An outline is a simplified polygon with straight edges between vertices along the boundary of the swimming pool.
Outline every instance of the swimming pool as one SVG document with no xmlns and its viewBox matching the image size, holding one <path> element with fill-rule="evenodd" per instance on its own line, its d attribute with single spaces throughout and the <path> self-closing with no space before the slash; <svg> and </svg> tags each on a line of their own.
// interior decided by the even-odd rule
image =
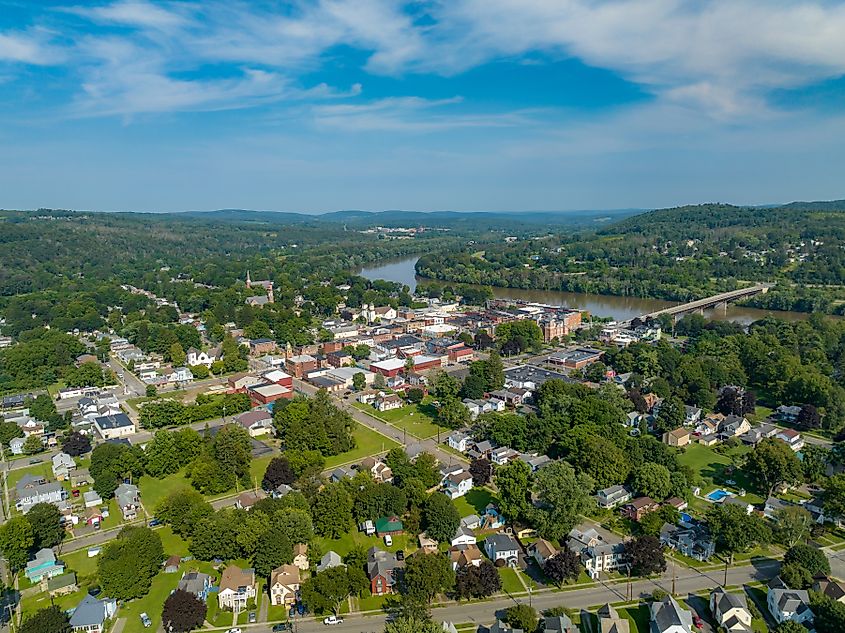
<svg viewBox="0 0 845 633">
<path fill-rule="evenodd" d="M 727 497 L 731 496 L 731 492 L 721 489 L 716 489 L 709 493 L 705 498 L 710 501 L 715 502 L 719 502 L 723 500 Z"/>
</svg>

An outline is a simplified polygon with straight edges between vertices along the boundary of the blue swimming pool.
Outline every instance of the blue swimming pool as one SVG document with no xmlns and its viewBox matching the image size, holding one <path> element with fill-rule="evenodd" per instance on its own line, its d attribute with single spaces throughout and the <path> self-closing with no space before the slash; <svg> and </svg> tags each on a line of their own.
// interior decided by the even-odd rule
<svg viewBox="0 0 845 633">
<path fill-rule="evenodd" d="M 705 498 L 710 501 L 717 502 L 721 501 L 725 498 L 731 495 L 731 493 L 725 490 L 721 489 L 716 489 L 708 494 Z"/>
</svg>

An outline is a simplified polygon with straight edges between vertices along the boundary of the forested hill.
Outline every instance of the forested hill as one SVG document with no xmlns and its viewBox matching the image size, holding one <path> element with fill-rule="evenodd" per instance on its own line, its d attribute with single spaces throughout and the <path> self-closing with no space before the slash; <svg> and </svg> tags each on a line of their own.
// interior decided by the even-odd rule
<svg viewBox="0 0 845 633">
<path fill-rule="evenodd" d="M 620 221 L 602 230 L 600 234 L 613 235 L 635 233 L 660 236 L 668 240 L 683 234 L 690 239 L 704 239 L 708 237 L 707 232 L 730 229 L 729 233 L 759 234 L 762 226 L 780 231 L 814 237 L 822 236 L 826 230 L 845 228 L 845 201 L 824 202 L 796 202 L 776 207 L 743 207 L 724 204 L 702 204 L 650 211 Z"/>
</svg>

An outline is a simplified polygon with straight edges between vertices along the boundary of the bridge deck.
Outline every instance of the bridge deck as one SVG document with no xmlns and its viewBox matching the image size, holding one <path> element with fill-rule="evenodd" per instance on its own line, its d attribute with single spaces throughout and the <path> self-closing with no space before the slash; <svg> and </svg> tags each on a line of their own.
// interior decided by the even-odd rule
<svg viewBox="0 0 845 633">
<path fill-rule="evenodd" d="M 750 287 L 718 294 L 713 296 L 674 306 L 644 315 L 642 319 L 654 318 L 662 314 L 674 315 L 706 308 L 722 303 L 757 294 L 768 291 L 769 284 L 757 284 Z"/>
</svg>

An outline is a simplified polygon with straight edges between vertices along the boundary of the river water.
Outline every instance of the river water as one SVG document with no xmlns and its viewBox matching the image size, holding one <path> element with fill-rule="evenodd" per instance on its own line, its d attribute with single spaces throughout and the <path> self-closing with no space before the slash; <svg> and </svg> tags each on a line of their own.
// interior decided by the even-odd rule
<svg viewBox="0 0 845 633">
<path fill-rule="evenodd" d="M 552 305 L 556 305 L 585 310 L 596 316 L 611 317 L 619 321 L 628 320 L 638 316 L 676 305 L 676 303 L 657 299 L 588 294 L 566 292 L 492 287 L 495 298 L 522 300 Z M 385 261 L 378 265 L 359 270 L 358 274 L 369 279 L 382 279 L 408 285 L 413 293 L 417 283 L 426 279 L 416 275 L 415 268 L 418 256 Z M 705 316 L 712 319 L 733 321 L 747 324 L 770 315 L 787 320 L 803 320 L 810 316 L 806 313 L 762 310 L 729 304 L 727 309 L 716 309 L 705 311 Z"/>
</svg>

